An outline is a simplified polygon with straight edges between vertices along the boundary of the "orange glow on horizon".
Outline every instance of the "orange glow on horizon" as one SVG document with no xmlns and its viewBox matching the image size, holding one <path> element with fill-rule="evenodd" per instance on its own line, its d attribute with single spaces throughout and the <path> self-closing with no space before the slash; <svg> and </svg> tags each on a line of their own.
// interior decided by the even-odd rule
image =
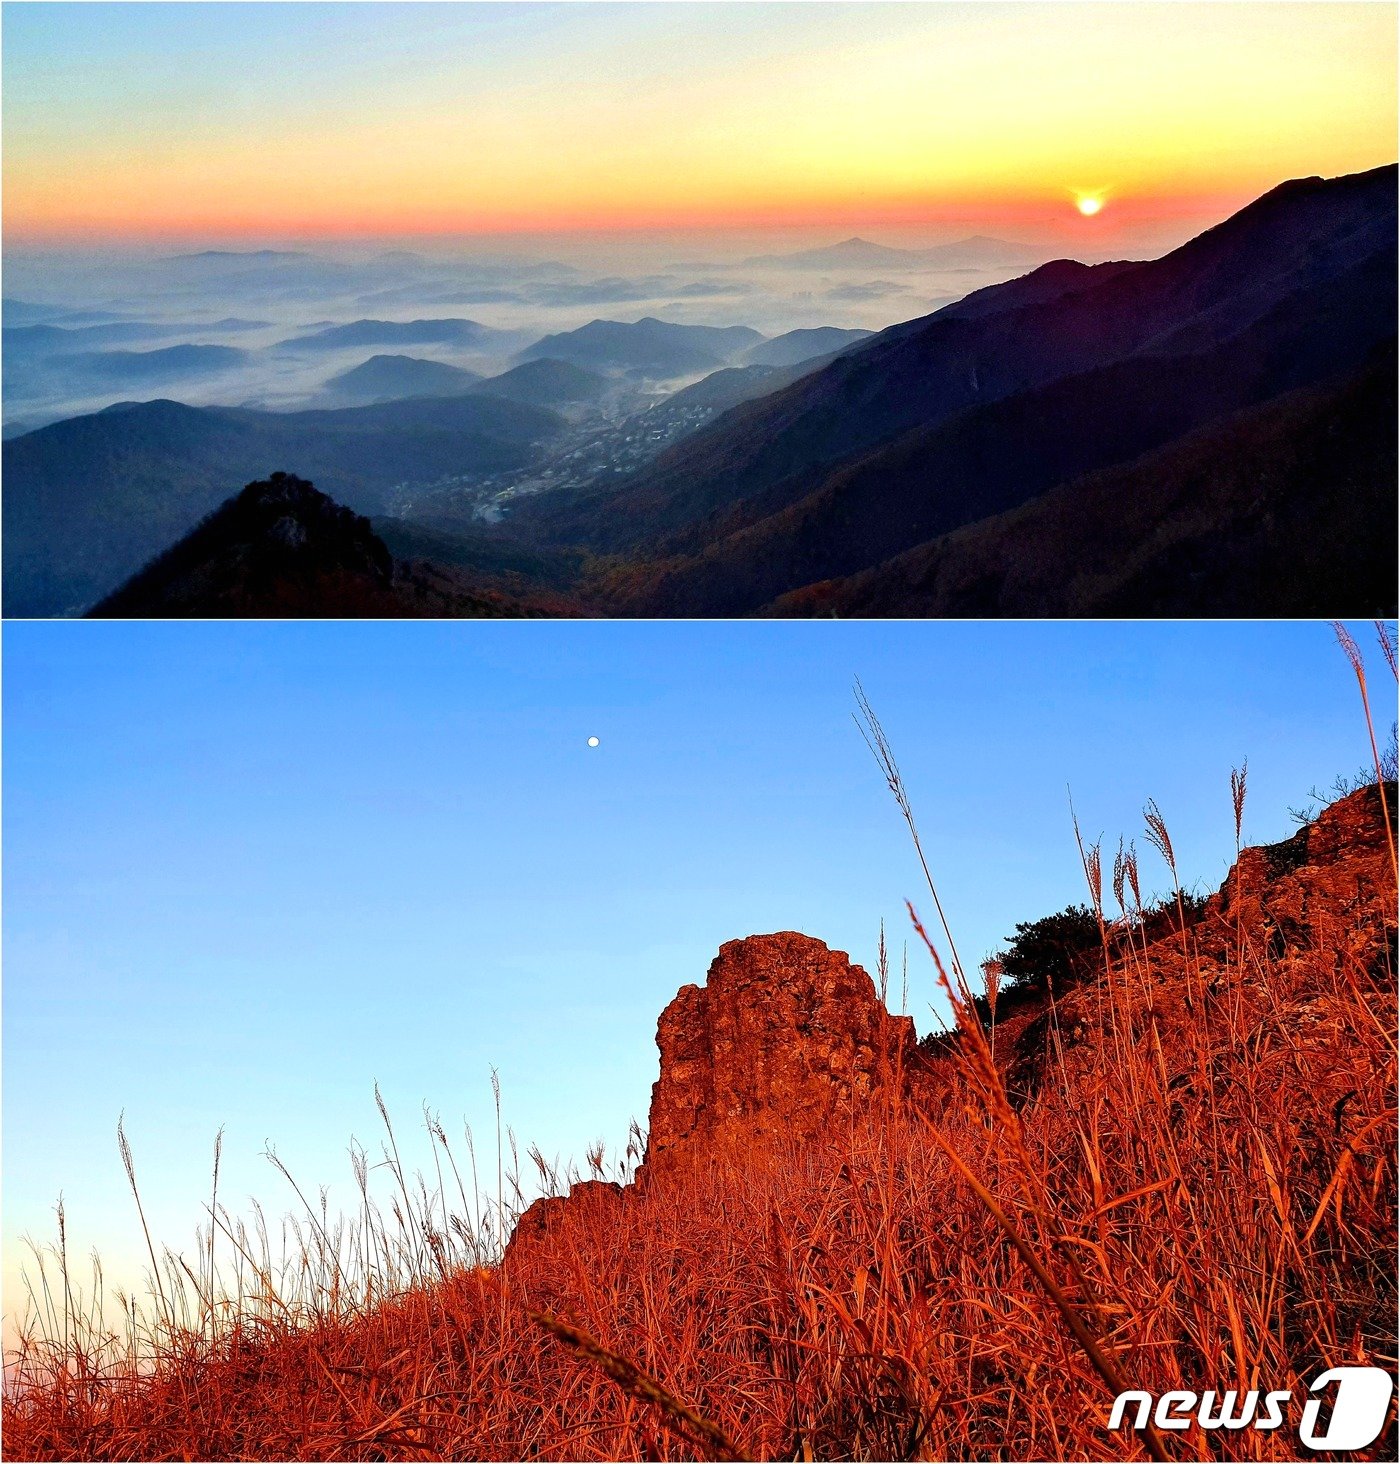
<svg viewBox="0 0 1400 1464">
<path fill-rule="evenodd" d="M 13 220 L 7 205 L 3 222 L 6 241 L 26 247 L 89 247 L 120 242 L 142 245 L 271 241 L 327 242 L 386 239 L 495 238 L 515 235 L 606 236 L 648 233 L 898 229 L 950 235 L 995 229 L 1010 237 L 1019 232 L 1038 237 L 1080 237 L 1073 222 L 1086 216 L 1077 196 L 1074 214 L 1067 217 L 1061 193 L 1048 191 L 1031 194 L 892 197 L 852 199 L 840 196 L 769 200 L 742 198 L 716 203 L 625 208 L 607 205 L 501 210 L 374 208 L 328 211 L 192 209 L 157 214 L 149 210 L 130 220 L 110 213 L 85 219 Z M 1114 197 L 1114 231 L 1126 235 L 1145 229 L 1190 228 L 1228 215 L 1283 179 L 1270 175 L 1248 179 L 1236 187 Z"/>
<path fill-rule="evenodd" d="M 1382 5 L 1290 4 L 1286 26 L 1276 5 L 1044 4 L 1031 7 L 859 6 L 863 19 L 835 6 L 641 7 L 624 22 L 606 7 L 574 6 L 512 21 L 530 27 L 530 48 L 487 64 L 460 38 L 382 72 L 317 49 L 314 73 L 283 86 L 276 47 L 262 42 L 244 70 L 213 81 L 191 102 L 187 79 L 146 68 L 75 71 L 59 108 L 52 76 L 17 49 L 6 14 L 4 229 L 12 245 L 243 239 L 302 239 L 801 228 L 991 228 L 1069 237 L 1076 221 L 1102 215 L 1105 238 L 1149 226 L 1217 218 L 1291 176 L 1352 173 L 1395 160 L 1395 14 Z M 296 25 L 370 13 L 354 6 L 266 8 L 267 24 Z M 1113 179 L 1112 210 L 1103 187 L 1076 188 L 1067 211 L 1063 179 Z M 553 23 L 575 27 L 553 50 L 532 38 Z M 435 5 L 426 19 L 449 26 L 456 7 Z M 154 7 L 146 23 L 170 28 Z"/>
</svg>

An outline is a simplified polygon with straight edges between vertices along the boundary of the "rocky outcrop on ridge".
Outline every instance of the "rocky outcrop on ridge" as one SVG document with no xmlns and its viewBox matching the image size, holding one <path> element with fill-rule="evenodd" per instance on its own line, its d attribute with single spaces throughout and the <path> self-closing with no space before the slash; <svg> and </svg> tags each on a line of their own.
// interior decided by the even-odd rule
<svg viewBox="0 0 1400 1464">
<path fill-rule="evenodd" d="M 704 986 L 685 985 L 660 1016 L 657 1033 L 661 1069 L 652 1094 L 646 1155 L 636 1182 L 647 1185 L 724 1147 L 759 1148 L 770 1142 L 829 1145 L 882 1095 L 908 1097 L 934 1109 L 944 1082 L 940 1074 L 958 1044 L 956 1034 L 917 1044 L 912 1018 L 888 1013 L 869 975 L 844 953 L 794 931 L 726 942 L 710 966 Z M 1151 1027 L 1171 1060 L 1173 1025 L 1198 1001 L 1219 1002 L 1257 959 L 1308 964 L 1354 954 L 1370 970 L 1386 964 L 1395 934 L 1395 894 L 1380 793 L 1374 784 L 1340 798 L 1285 842 L 1244 849 L 1218 892 L 1188 914 L 1184 936 L 1171 910 L 1158 920 L 1166 932 L 1127 952 L 1114 977 L 1131 1029 L 1143 1041 Z M 1089 1010 L 1099 999 L 1096 979 L 1061 994 L 1054 1013 L 1038 1003 L 997 1026 L 995 1052 L 1014 1102 L 1032 1102 L 1040 1086 L 1054 1020 L 1059 1060 L 1072 1069 L 1081 1061 L 1076 1051 L 1096 1030 Z M 634 1189 L 596 1180 L 575 1184 L 569 1196 L 538 1199 L 522 1216 L 511 1244 L 531 1244 L 547 1238 L 563 1216 L 584 1208 L 604 1213 L 628 1200 Z M 1385 787 L 1393 826 L 1397 792 L 1392 782 Z M 1335 932 L 1350 931 L 1348 951 L 1335 948 Z"/>
</svg>

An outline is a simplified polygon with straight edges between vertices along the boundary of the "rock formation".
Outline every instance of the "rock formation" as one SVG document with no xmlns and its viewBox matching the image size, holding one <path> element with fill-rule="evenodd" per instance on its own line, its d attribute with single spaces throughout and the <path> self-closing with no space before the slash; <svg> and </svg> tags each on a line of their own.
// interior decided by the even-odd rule
<svg viewBox="0 0 1400 1464">
<path fill-rule="evenodd" d="M 778 1136 L 803 1142 L 816 1141 L 860 1107 L 883 1084 L 897 1082 L 915 1058 L 913 1019 L 888 1014 L 867 972 L 819 940 L 792 931 L 727 942 L 711 965 L 704 986 L 685 985 L 661 1015 L 657 1033 L 661 1072 L 652 1094 L 646 1164 L 649 1175 L 711 1144 L 727 1141 L 756 1144 Z"/>
<path fill-rule="evenodd" d="M 1306 927 L 1313 916 L 1329 910 L 1339 914 L 1359 901 L 1374 905 L 1380 910 L 1389 909 L 1383 875 L 1389 861 L 1388 846 L 1379 790 L 1375 785 L 1358 789 L 1330 805 L 1288 839 L 1275 844 L 1245 849 L 1218 893 L 1207 902 L 1206 919 L 1217 916 L 1234 923 L 1237 916 L 1247 925 L 1259 924 L 1289 940 Z M 1392 827 L 1396 810 L 1396 784 L 1386 784 Z"/>
<path fill-rule="evenodd" d="M 918 1081 L 920 1061 L 912 1018 L 888 1014 L 869 975 L 844 953 L 794 931 L 728 941 L 711 964 L 704 986 L 685 985 L 662 1013 L 657 1032 L 661 1074 L 653 1088 L 646 1155 L 636 1181 L 646 1185 L 725 1142 L 753 1149 L 773 1139 L 803 1144 L 827 1142 L 881 1091 Z M 625 1204 L 632 1191 L 604 1181 L 575 1183 L 568 1196 L 537 1199 L 521 1216 L 510 1244 L 514 1251 L 543 1242 L 565 1217 Z"/>
<path fill-rule="evenodd" d="M 685 985 L 662 1013 L 657 1032 L 661 1071 L 652 1093 L 646 1156 L 637 1183 L 647 1185 L 723 1146 L 754 1149 L 774 1140 L 816 1145 L 839 1142 L 841 1129 L 886 1094 L 913 1095 L 926 1109 L 936 1105 L 959 1040 L 954 1034 L 918 1045 L 911 1018 L 888 1014 L 867 972 L 816 938 L 783 931 L 723 944 L 702 986 Z M 1139 960 L 1130 961 L 1115 977 L 1134 1023 L 1156 1026 L 1170 1062 L 1172 1028 L 1203 990 L 1210 1001 L 1221 1000 L 1228 982 L 1244 979 L 1238 953 L 1242 940 L 1270 958 L 1333 958 L 1334 931 L 1349 930 L 1363 961 L 1382 963 L 1395 914 L 1389 851 L 1378 791 L 1373 785 L 1340 799 L 1287 841 L 1244 850 L 1219 891 L 1189 915 L 1189 961 L 1173 907 Z M 1039 1090 L 1049 1049 L 1049 1013 L 1038 1000 L 998 1023 L 995 1053 L 1014 1102 L 1031 1102 Z M 615 1184 L 593 1181 L 575 1185 L 570 1196 L 537 1200 L 521 1218 L 511 1247 L 543 1241 L 566 1215 L 604 1217 L 636 1193 Z M 1092 1016 L 1102 997 L 1092 976 L 1058 997 L 1057 1061 L 1073 1070 L 1096 1029 Z M 1393 822 L 1396 795 L 1394 783 L 1386 785 Z"/>
</svg>

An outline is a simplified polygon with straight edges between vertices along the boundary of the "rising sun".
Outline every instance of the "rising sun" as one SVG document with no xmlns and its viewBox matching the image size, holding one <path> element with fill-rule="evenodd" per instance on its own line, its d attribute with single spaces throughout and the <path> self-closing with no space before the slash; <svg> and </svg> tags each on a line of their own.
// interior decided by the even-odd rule
<svg viewBox="0 0 1400 1464">
<path fill-rule="evenodd" d="M 1098 213 L 1103 207 L 1103 198 L 1096 194 L 1079 194 L 1076 198 L 1076 207 L 1083 216 L 1092 216 Z"/>
</svg>

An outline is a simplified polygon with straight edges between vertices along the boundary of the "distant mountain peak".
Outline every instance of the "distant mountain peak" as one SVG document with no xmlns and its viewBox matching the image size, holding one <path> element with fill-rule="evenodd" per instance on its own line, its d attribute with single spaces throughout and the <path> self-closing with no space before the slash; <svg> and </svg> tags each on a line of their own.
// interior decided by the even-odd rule
<svg viewBox="0 0 1400 1464">
<path fill-rule="evenodd" d="M 169 259 L 179 261 L 220 260 L 261 260 L 304 259 L 312 257 L 304 251 L 287 251 L 268 249 L 239 251 L 235 250 L 209 250 L 170 256 Z"/>
<path fill-rule="evenodd" d="M 911 270 L 964 267 L 985 268 L 1020 267 L 1038 262 L 1045 252 L 1036 246 L 985 236 L 976 236 L 916 249 L 892 247 L 856 235 L 834 244 L 801 250 L 792 253 L 755 256 L 743 261 L 748 266 L 809 269 L 874 267 Z"/>
<path fill-rule="evenodd" d="M 481 379 L 480 374 L 448 363 L 401 354 L 382 353 L 373 355 L 360 364 L 329 378 L 324 385 L 327 392 L 342 399 L 362 398 L 373 401 L 391 400 L 423 395 L 453 395 L 466 390 Z"/>
</svg>

